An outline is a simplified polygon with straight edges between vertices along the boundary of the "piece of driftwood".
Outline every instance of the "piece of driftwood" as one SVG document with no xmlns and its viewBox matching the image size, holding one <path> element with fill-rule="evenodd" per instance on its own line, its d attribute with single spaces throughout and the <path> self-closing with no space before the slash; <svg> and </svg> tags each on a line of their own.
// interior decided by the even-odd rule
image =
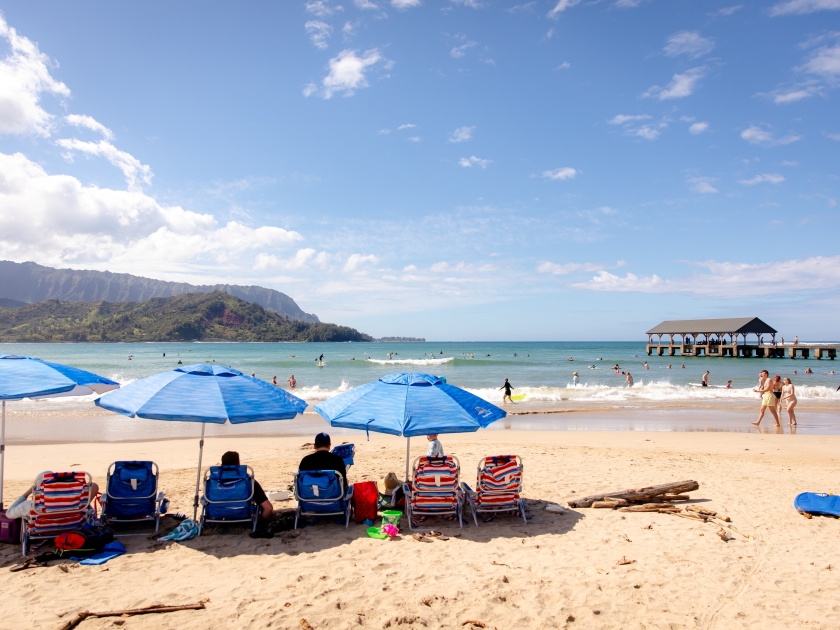
<svg viewBox="0 0 840 630">
<path fill-rule="evenodd" d="M 201 610 L 205 609 L 205 604 L 207 600 L 203 600 L 196 604 L 192 604 L 172 606 L 153 606 L 137 609 L 131 609 L 102 612 L 96 612 L 84 611 L 79 613 L 73 618 L 60 627 L 60 630 L 71 630 L 79 625 L 86 619 L 91 618 L 112 617 L 131 616 L 148 614 L 165 613 L 186 610 Z"/>
<path fill-rule="evenodd" d="M 705 517 L 701 515 L 694 513 L 684 513 L 670 512 L 676 516 L 702 522 L 704 523 L 709 521 L 710 517 Z"/>
<path fill-rule="evenodd" d="M 657 496 L 656 498 L 663 501 L 686 501 L 690 500 L 690 496 L 685 494 L 675 495 L 669 495 L 665 494 L 667 495 Z"/>
<path fill-rule="evenodd" d="M 625 499 L 629 501 L 635 501 L 654 498 L 663 495 L 677 495 L 699 489 L 699 485 L 697 481 L 690 480 L 682 481 L 659 485 L 611 492 L 604 492 L 586 497 L 575 499 L 568 501 L 569 506 L 575 508 L 589 507 L 596 501 L 601 501 L 608 497 Z"/>
<path fill-rule="evenodd" d="M 613 503 L 617 503 L 619 507 L 623 507 L 629 505 L 629 501 L 625 499 L 613 497 L 605 497 L 604 501 L 613 502 Z"/>
<path fill-rule="evenodd" d="M 710 509 L 695 505 L 686 507 L 686 510 L 689 511 L 706 516 L 715 517 L 725 522 L 730 522 L 731 520 L 729 517 L 722 515 L 715 511 Z"/>
<path fill-rule="evenodd" d="M 679 513 L 683 510 L 682 509 L 676 506 L 668 508 L 661 508 L 657 510 L 660 513 Z"/>
<path fill-rule="evenodd" d="M 754 539 L 755 536 L 742 532 L 730 524 L 732 523 L 726 523 L 714 521 L 716 517 L 711 517 L 710 521 L 711 520 L 717 523 L 726 527 L 730 530 L 743 536 L 749 539 Z"/>
<path fill-rule="evenodd" d="M 676 507 L 669 503 L 645 503 L 647 504 L 636 505 L 632 505 L 619 509 L 623 512 L 655 512 L 661 509 L 670 509 Z"/>
</svg>

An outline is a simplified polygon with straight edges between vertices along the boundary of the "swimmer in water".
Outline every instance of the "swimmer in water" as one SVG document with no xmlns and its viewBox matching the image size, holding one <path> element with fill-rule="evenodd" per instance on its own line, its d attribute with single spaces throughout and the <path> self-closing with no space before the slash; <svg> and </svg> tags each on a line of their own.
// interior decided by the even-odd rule
<svg viewBox="0 0 840 630">
<path fill-rule="evenodd" d="M 649 370 L 649 366 L 647 362 L 645 360 L 644 364 L 644 368 L 647 370 Z"/>
<path fill-rule="evenodd" d="M 272 379 L 272 384 L 276 386 L 277 386 L 277 378 L 275 374 Z"/>
<path fill-rule="evenodd" d="M 294 389 L 296 386 L 296 380 L 294 376 L 295 375 L 291 375 L 287 381 L 291 389 Z"/>
</svg>

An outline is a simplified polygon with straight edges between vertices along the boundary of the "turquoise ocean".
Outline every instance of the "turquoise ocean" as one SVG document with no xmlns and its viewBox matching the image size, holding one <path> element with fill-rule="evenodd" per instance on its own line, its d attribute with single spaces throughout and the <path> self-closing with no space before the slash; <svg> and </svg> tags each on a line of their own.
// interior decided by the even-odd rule
<svg viewBox="0 0 840 630">
<path fill-rule="evenodd" d="M 756 386 L 760 369 L 791 378 L 797 387 L 799 415 L 811 410 L 830 418 L 840 412 L 840 361 L 789 359 L 674 357 L 646 356 L 644 342 L 381 342 L 373 343 L 150 343 L 90 344 L 0 344 L 0 353 L 34 356 L 83 368 L 126 384 L 155 373 L 176 368 L 178 364 L 215 363 L 229 366 L 267 381 L 276 376 L 278 385 L 288 388 L 287 379 L 294 374 L 297 384 L 294 393 L 313 405 L 339 393 L 393 372 L 423 372 L 437 375 L 496 404 L 501 404 L 501 385 L 506 377 L 524 399 L 506 407 L 511 414 L 535 415 L 574 412 L 628 410 L 636 412 L 688 409 L 758 410 L 758 396 L 751 390 Z M 86 398 L 9 403 L 11 441 L 49 439 L 67 431 L 59 424 L 73 418 L 102 417 L 104 412 Z M 122 419 L 113 415 L 105 430 L 114 439 L 136 432 Z M 182 429 L 160 427 L 177 423 L 144 423 L 156 437 L 181 435 Z M 699 387 L 704 371 L 709 370 L 711 387 Z M 635 381 L 633 388 L 626 387 L 623 372 L 630 371 Z M 43 424 L 18 422 L 26 417 L 50 422 Z M 579 376 L 577 386 L 572 382 L 575 370 Z M 807 366 L 813 370 L 813 375 L 803 375 Z M 731 389 L 724 388 L 728 379 L 732 381 Z"/>
</svg>

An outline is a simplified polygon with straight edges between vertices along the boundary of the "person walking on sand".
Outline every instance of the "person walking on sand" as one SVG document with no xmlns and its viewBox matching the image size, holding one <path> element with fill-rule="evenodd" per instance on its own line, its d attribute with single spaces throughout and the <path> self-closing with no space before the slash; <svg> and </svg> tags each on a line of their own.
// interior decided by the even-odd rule
<svg viewBox="0 0 840 630">
<path fill-rule="evenodd" d="M 295 375 L 291 375 L 287 381 L 291 389 L 295 389 L 296 385 L 296 380 L 294 376 Z"/>
<path fill-rule="evenodd" d="M 789 426 L 793 426 L 797 425 L 794 409 L 797 403 L 797 399 L 795 395 L 795 388 L 790 378 L 786 377 L 783 381 L 782 394 L 782 400 L 787 403 L 787 410 L 789 417 Z"/>
<path fill-rule="evenodd" d="M 509 383 L 508 378 L 505 378 L 503 386 L 498 389 L 500 390 L 504 389 L 503 401 L 501 402 L 504 404 L 506 399 L 512 403 L 511 394 L 511 390 L 515 388 Z"/>
<path fill-rule="evenodd" d="M 701 386 L 703 387 L 707 387 L 709 386 L 709 382 L 708 381 L 710 372 L 708 369 L 703 375 L 701 382 Z"/>
<path fill-rule="evenodd" d="M 766 410 L 769 408 L 772 416 L 773 416 L 777 427 L 781 426 L 776 411 L 776 399 L 773 393 L 773 381 L 770 379 L 768 370 L 763 370 L 760 374 L 760 382 L 759 389 L 752 390 L 761 395 L 761 404 L 759 416 L 757 421 L 751 423 L 758 427 L 764 416 Z"/>
<path fill-rule="evenodd" d="M 776 400 L 776 410 L 778 415 L 781 416 L 781 409 L 782 387 L 781 379 L 780 375 L 776 375 L 772 382 L 773 386 L 773 394 Z"/>
</svg>

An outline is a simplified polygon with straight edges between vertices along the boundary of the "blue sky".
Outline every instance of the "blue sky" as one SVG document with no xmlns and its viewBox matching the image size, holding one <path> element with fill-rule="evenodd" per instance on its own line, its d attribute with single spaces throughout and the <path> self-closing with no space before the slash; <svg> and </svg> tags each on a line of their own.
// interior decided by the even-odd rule
<svg viewBox="0 0 840 630">
<path fill-rule="evenodd" d="M 0 2 L 0 258 L 64 267 L 101 269 L 192 282 L 255 283 L 285 291 L 310 313 L 378 335 L 411 335 L 440 340 L 640 339 L 645 329 L 666 318 L 760 315 L 791 338 L 839 338 L 835 316 L 840 303 L 838 228 L 840 189 L 840 0 L 785 0 L 767 3 L 660 0 L 551 1 L 314 0 L 250 3 L 245 7 L 216 2 Z"/>
</svg>

